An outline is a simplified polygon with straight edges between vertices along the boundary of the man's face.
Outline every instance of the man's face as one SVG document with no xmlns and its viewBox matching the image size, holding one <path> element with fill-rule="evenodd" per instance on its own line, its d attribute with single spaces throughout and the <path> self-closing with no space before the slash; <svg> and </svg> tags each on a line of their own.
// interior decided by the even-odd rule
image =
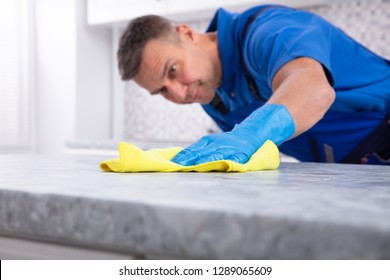
<svg viewBox="0 0 390 280">
<path fill-rule="evenodd" d="M 178 104 L 200 103 L 205 104 L 211 102 L 215 95 L 215 90 L 218 86 L 219 81 L 219 77 L 217 77 L 216 70 L 212 63 L 208 53 L 198 44 L 196 39 L 180 34 L 180 42 L 164 39 L 155 39 L 148 42 L 144 49 L 139 73 L 135 76 L 134 81 L 139 85 L 149 91 L 152 95 L 156 94 L 160 94 L 168 100 Z"/>
</svg>

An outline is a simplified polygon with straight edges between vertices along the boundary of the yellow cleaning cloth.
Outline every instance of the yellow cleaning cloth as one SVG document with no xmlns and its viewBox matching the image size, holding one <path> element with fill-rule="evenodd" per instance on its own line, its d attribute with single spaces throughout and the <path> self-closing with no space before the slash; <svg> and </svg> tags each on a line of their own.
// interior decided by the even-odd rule
<svg viewBox="0 0 390 280">
<path fill-rule="evenodd" d="M 280 161 L 279 152 L 277 146 L 272 142 L 268 140 L 264 144 L 250 159 L 247 163 L 241 164 L 228 160 L 222 160 L 204 163 L 199 165 L 187 166 L 180 165 L 170 161 L 183 148 L 176 147 L 161 149 L 153 149 L 144 151 L 132 144 L 121 142 L 118 147 L 120 158 L 116 159 L 107 160 L 101 163 L 100 167 L 103 171 L 120 172 L 187 172 L 191 171 L 202 172 L 216 171 L 225 172 L 240 172 L 264 170 L 269 170 L 278 168 Z"/>
</svg>

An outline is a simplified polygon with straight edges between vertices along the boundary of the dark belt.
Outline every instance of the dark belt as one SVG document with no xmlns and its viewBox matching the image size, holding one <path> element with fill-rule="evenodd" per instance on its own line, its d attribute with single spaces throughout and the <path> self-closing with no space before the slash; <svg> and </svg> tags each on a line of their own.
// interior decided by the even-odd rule
<svg viewBox="0 0 390 280">
<path fill-rule="evenodd" d="M 390 160 L 390 111 L 386 116 L 374 130 L 353 149 L 341 162 L 344 163 L 364 163 L 364 160 L 371 155 L 376 154 L 374 155 L 378 157 L 384 161 Z"/>
</svg>

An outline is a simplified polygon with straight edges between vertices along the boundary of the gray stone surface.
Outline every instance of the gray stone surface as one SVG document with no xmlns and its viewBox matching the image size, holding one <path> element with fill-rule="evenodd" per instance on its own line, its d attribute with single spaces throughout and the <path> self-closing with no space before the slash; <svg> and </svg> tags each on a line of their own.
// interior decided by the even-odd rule
<svg viewBox="0 0 390 280">
<path fill-rule="evenodd" d="M 99 170 L 99 163 L 107 158 L 103 156 L 74 156 L 54 157 L 11 155 L 1 155 L 0 160 L 0 234 L 25 237 L 34 239 L 135 254 L 139 256 L 157 255 L 171 258 L 210 259 L 390 259 L 390 168 L 377 166 L 297 163 L 283 163 L 278 170 L 247 173 L 149 173 L 127 174 L 106 173 Z"/>
</svg>

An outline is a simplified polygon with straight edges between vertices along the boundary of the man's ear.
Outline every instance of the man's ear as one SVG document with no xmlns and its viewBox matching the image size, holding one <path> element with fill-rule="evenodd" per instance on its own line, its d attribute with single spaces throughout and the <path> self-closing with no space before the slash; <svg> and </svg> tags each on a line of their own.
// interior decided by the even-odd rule
<svg viewBox="0 0 390 280">
<path fill-rule="evenodd" d="M 179 24 L 176 28 L 180 37 L 185 41 L 190 41 L 196 43 L 198 39 L 197 34 L 192 28 L 185 24 Z"/>
</svg>

